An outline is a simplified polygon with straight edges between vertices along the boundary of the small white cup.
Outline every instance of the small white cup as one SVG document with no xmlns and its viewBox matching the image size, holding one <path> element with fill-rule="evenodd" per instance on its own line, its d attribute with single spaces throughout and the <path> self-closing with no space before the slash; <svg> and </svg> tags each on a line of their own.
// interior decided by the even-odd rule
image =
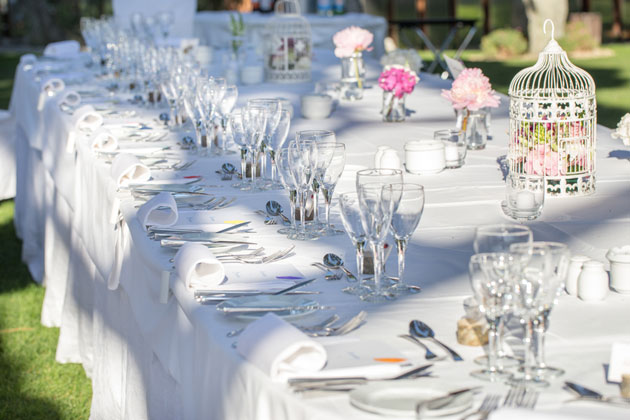
<svg viewBox="0 0 630 420">
<path fill-rule="evenodd" d="M 425 175 L 438 173 L 444 170 L 446 165 L 445 160 L 444 145 L 442 141 L 430 139 L 431 140 L 409 141 L 405 144 L 405 166 L 407 171 L 414 174 Z"/>
<path fill-rule="evenodd" d="M 581 273 L 583 264 L 591 259 L 587 256 L 581 255 L 575 255 L 571 258 L 568 270 L 565 285 L 565 289 L 568 294 L 574 296 L 578 296 L 578 279 Z"/>
<path fill-rule="evenodd" d="M 302 95 L 301 100 L 301 112 L 303 117 L 307 119 L 324 119 L 328 117 L 332 111 L 333 100 L 331 96 L 326 94 L 313 93 Z"/>
<path fill-rule="evenodd" d="M 585 301 L 600 301 L 605 299 L 608 293 L 609 287 L 609 280 L 608 273 L 604 270 L 603 263 L 593 260 L 583 263 L 582 271 L 578 279 L 578 294 L 579 298 Z"/>
</svg>

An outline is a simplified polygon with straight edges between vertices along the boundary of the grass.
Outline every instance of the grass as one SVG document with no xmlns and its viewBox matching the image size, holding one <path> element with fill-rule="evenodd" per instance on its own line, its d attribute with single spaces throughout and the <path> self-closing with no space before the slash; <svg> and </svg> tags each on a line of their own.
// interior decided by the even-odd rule
<svg viewBox="0 0 630 420">
<path fill-rule="evenodd" d="M 27 269 L 21 262 L 21 242 L 16 238 L 13 223 L 14 201 L 2 201 L 0 205 L 0 287 L 0 419 L 88 419 L 92 392 L 90 382 L 80 365 L 55 363 L 55 354 L 59 332 L 59 328 L 45 328 L 40 323 L 41 310 L 45 289 L 32 281 Z M 0 59 L 0 107 L 7 109 L 19 54 L 1 54 Z"/>
<path fill-rule="evenodd" d="M 614 52 L 614 56 L 583 59 L 570 59 L 573 63 L 589 72 L 594 79 L 597 87 L 596 91 L 598 110 L 598 123 L 610 128 L 615 128 L 618 122 L 625 113 L 630 112 L 630 51 L 630 43 L 622 43 L 618 44 L 607 44 L 603 46 L 610 49 Z M 467 51 L 461 56 L 468 67 L 479 67 L 489 77 L 494 89 L 507 95 L 509 84 L 515 74 L 523 68 L 533 65 L 536 60 L 518 58 L 501 61 L 479 61 L 475 58 L 479 56 L 479 51 Z M 421 51 L 423 59 L 429 61 L 433 60 L 430 51 Z M 453 56 L 455 51 L 447 51 L 447 55 Z"/>
</svg>

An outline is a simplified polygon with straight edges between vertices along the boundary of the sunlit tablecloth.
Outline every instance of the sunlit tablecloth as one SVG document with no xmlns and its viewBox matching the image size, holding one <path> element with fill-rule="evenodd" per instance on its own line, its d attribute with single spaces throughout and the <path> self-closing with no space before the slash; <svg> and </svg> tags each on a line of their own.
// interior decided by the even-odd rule
<svg viewBox="0 0 630 420">
<path fill-rule="evenodd" d="M 171 269 L 172 253 L 148 238 L 137 222 L 134 201 L 117 191 L 109 174 L 110 165 L 94 155 L 84 136 L 79 136 L 75 152 L 68 153 L 66 141 L 71 119 L 51 100 L 37 113 L 38 83 L 33 72 L 18 68 L 11 106 L 17 120 L 18 188 L 15 225 L 24 242 L 24 258 L 36 280 L 43 280 L 47 288 L 41 322 L 61 327 L 56 360 L 82 363 L 93 382 L 91 419 L 283 419 L 380 418 L 351 407 L 346 393 L 308 397 L 294 395 L 236 354 L 226 333 L 245 324 L 220 314 L 213 306 L 200 306 L 173 274 L 170 280 L 172 292 L 167 304 L 159 303 L 162 271 Z M 345 283 L 317 280 L 309 289 L 323 291 L 317 299 L 343 317 L 365 308 L 369 313 L 368 323 L 343 339 L 388 341 L 412 360 L 421 361 L 419 349 L 399 338 L 412 318 L 423 319 L 437 331 L 438 337 L 461 352 L 465 363 L 438 362 L 432 371 L 440 378 L 457 385 L 486 385 L 471 379 L 467 373 L 476 367 L 472 360 L 483 352 L 481 348 L 459 346 L 455 339 L 456 321 L 463 315 L 462 300 L 471 293 L 466 272 L 474 230 L 477 225 L 509 221 L 499 208 L 505 189 L 498 158 L 507 152 L 507 100 L 504 96 L 501 107 L 493 112 L 492 138 L 485 150 L 469 153 L 465 167 L 431 176 L 405 175 L 405 180 L 425 185 L 427 202 L 422 220 L 409 245 L 407 263 L 408 282 L 422 286 L 423 293 L 381 305 L 366 304 L 340 291 Z M 412 113 L 404 123 L 385 124 L 379 114 L 382 93 L 374 84 L 378 69 L 372 62 L 364 100 L 341 104 L 328 120 L 309 121 L 299 118 L 299 95 L 311 90 L 314 84 L 241 86 L 240 104 L 253 97 L 281 95 L 291 100 L 297 112 L 290 131 L 311 128 L 332 129 L 347 147 L 347 165 L 335 193 L 353 190 L 355 170 L 371 166 L 376 146 L 387 143 L 404 155 L 403 146 L 408 139 L 431 138 L 433 130 L 454 125 L 454 114 L 439 92 L 449 83 L 425 74 L 406 104 Z M 530 224 L 536 239 L 567 242 L 573 252 L 603 260 L 608 248 L 628 243 L 630 236 L 630 163 L 613 152 L 624 147 L 603 127 L 598 127 L 597 192 L 588 197 L 547 200 L 542 218 Z M 547 345 L 548 363 L 567 369 L 566 379 L 572 379 L 609 394 L 617 394 L 617 387 L 604 382 L 611 342 L 630 339 L 630 296 L 611 293 L 605 302 L 588 304 L 564 295 L 552 315 Z M 289 208 L 285 192 L 249 194 L 234 190 L 213 172 L 227 159 L 236 164 L 237 155 L 227 158 L 199 158 L 189 169 L 171 176 L 202 175 L 215 194 L 238 197 L 232 207 L 208 213 L 217 222 L 237 219 L 252 220 L 256 241 L 270 251 L 294 244 L 296 255 L 286 261 L 308 276 L 322 274 L 310 265 L 328 252 L 337 252 L 353 268 L 354 254 L 349 240 L 343 236 L 293 244 L 253 212 L 273 197 Z M 338 78 L 338 61 L 327 51 L 317 51 L 313 81 Z M 540 396 L 538 408 L 557 409 L 568 396 L 558 380 Z M 105 120 L 109 127 L 128 121 L 144 121 L 152 125 L 159 111 L 122 104 L 120 109 L 135 109 L 138 116 Z M 123 223 L 111 216 L 119 200 Z M 175 146 L 178 135 L 170 134 L 162 144 Z M 340 225 L 337 204 L 333 205 L 332 222 Z M 120 280 L 120 287 L 110 291 L 107 280 Z M 395 272 L 394 254 L 390 256 L 388 271 Z M 71 88 L 89 88 L 94 82 L 86 81 Z M 504 391 L 501 385 L 485 386 L 487 390 Z M 605 415 L 604 407 L 584 407 Z M 80 68 L 77 62 L 59 72 Z M 235 266 L 226 265 L 228 276 Z"/>
</svg>

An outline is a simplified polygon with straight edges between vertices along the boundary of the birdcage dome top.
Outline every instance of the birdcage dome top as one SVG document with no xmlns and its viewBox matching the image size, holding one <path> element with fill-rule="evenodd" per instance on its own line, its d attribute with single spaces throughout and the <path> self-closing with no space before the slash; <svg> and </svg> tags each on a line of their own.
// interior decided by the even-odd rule
<svg viewBox="0 0 630 420">
<path fill-rule="evenodd" d="M 285 36 L 289 35 L 304 36 L 310 36 L 311 30 L 308 20 L 300 14 L 301 12 L 299 4 L 293 0 L 282 0 L 276 2 L 274 9 L 274 14 L 266 26 L 268 34 L 273 35 L 280 35 Z"/>
<path fill-rule="evenodd" d="M 547 18 L 543 26 L 544 33 L 549 23 L 551 27 L 551 40 L 539 55 L 537 62 L 532 66 L 524 69 L 517 73 L 510 83 L 508 94 L 513 98 L 532 99 L 570 99 L 594 97 L 595 93 L 595 83 L 589 73 L 573 64 L 568 58 L 566 53 L 554 38 L 554 31 L 553 22 Z"/>
</svg>

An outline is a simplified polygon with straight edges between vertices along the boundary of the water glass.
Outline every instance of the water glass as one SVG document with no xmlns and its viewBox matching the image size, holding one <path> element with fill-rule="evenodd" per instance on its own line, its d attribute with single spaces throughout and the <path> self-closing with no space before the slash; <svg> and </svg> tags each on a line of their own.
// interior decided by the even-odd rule
<svg viewBox="0 0 630 420">
<path fill-rule="evenodd" d="M 359 282 L 343 289 L 343 292 L 350 294 L 362 296 L 371 292 L 371 289 L 364 284 L 363 270 L 364 254 L 364 249 L 366 242 L 366 236 L 362 224 L 358 193 L 354 192 L 340 194 L 339 201 L 341 218 L 345 231 L 355 247 L 355 251 L 357 273 Z"/>
<path fill-rule="evenodd" d="M 506 199 L 502 204 L 502 208 L 505 214 L 514 219 L 520 221 L 534 220 L 539 217 L 543 210 L 545 194 L 545 180 L 543 176 L 536 175 L 516 174 L 511 173 L 506 177 Z"/>
</svg>

